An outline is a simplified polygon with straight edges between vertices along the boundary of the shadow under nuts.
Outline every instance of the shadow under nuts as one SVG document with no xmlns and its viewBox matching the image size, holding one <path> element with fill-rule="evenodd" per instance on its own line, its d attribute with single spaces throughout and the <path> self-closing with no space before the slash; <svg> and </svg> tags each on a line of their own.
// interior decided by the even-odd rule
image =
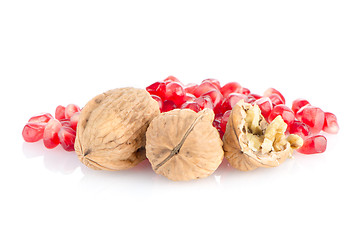
<svg viewBox="0 0 362 240">
<path fill-rule="evenodd" d="M 131 168 L 146 158 L 145 153 L 145 134 L 148 126 L 153 118 L 160 114 L 158 103 L 143 89 L 127 88 L 119 88 L 110 90 L 95 97 L 87 103 L 81 111 L 77 129 L 75 144 L 75 150 L 81 162 L 87 166 L 94 169 L 111 170 L 121 170 Z"/>
<path fill-rule="evenodd" d="M 222 147 L 222 143 L 218 131 L 212 125 L 214 114 L 212 110 L 206 109 L 197 113 L 188 109 L 178 109 L 164 113 L 153 119 L 146 133 L 146 154 L 155 172 L 168 178 L 175 181 L 182 181 L 207 177 L 215 171 L 222 161 L 224 153 Z"/>
</svg>

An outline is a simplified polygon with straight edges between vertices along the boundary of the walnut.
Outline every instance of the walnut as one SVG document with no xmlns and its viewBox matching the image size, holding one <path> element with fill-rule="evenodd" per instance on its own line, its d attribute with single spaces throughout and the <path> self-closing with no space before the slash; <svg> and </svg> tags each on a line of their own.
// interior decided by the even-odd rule
<svg viewBox="0 0 362 240">
<path fill-rule="evenodd" d="M 212 125 L 214 114 L 212 110 L 206 109 L 197 113 L 188 109 L 179 109 L 164 113 L 153 119 L 146 133 L 146 154 L 155 172 L 168 178 L 175 181 L 183 181 L 207 177 L 213 173 L 218 167 L 222 161 L 224 153 L 222 147 L 222 142 L 217 130 Z"/>
<path fill-rule="evenodd" d="M 82 163 L 89 167 L 94 169 L 111 170 L 119 170 L 131 168 L 146 158 L 145 155 L 145 134 L 148 126 L 152 119 L 160 114 L 158 103 L 143 89 L 127 88 L 120 88 L 118 89 L 110 90 L 95 97 L 87 103 L 81 112 L 77 128 L 75 144 L 75 150 Z"/>
<path fill-rule="evenodd" d="M 236 104 L 233 108 L 227 124 L 225 134 L 223 138 L 225 155 L 226 158 L 233 167 L 243 171 L 253 170 L 258 167 L 274 167 L 278 166 L 286 160 L 286 158 L 290 157 L 294 149 L 301 147 L 303 144 L 303 140 L 299 136 L 291 134 L 287 137 L 285 135 L 287 125 L 279 115 L 269 124 L 266 121 L 262 115 L 258 106 L 246 103 L 242 100 Z"/>
</svg>

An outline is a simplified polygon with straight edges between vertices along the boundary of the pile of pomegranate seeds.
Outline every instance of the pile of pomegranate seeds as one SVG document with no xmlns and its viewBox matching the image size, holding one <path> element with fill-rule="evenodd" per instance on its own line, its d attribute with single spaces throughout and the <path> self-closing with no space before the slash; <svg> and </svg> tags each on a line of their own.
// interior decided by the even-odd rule
<svg viewBox="0 0 362 240">
<path fill-rule="evenodd" d="M 161 112 L 166 112 L 175 109 L 189 109 L 198 112 L 205 108 L 209 108 L 213 110 L 215 114 L 213 125 L 218 131 L 222 139 L 225 132 L 227 122 L 233 107 L 237 102 L 243 99 L 245 102 L 258 105 L 264 118 L 270 123 L 276 116 L 280 115 L 288 126 L 288 134 L 296 134 L 300 136 L 304 139 L 304 143 L 302 147 L 296 151 L 305 154 L 323 153 L 326 149 L 327 139 L 319 133 L 322 131 L 333 134 L 338 133 L 339 128 L 335 114 L 322 111 L 320 108 L 313 106 L 305 99 L 297 99 L 293 101 L 291 109 L 285 105 L 286 101 L 283 95 L 277 90 L 273 88 L 267 89 L 262 96 L 257 94 L 251 93 L 249 89 L 242 87 L 238 82 L 231 82 L 221 86 L 219 81 L 215 79 L 205 79 L 200 84 L 192 83 L 185 85 L 174 76 L 170 76 L 162 81 L 156 82 L 145 88 L 158 103 Z"/>
<path fill-rule="evenodd" d="M 24 126 L 22 134 L 25 141 L 28 142 L 36 142 L 43 139 L 43 143 L 46 148 L 50 149 L 54 148 L 60 144 L 66 151 L 74 151 L 74 143 L 76 135 L 76 129 L 80 112 L 80 108 L 74 104 L 70 104 L 65 107 L 60 105 L 56 108 L 55 113 L 55 118 L 49 113 L 45 113 L 31 117 L 26 125 Z"/>
</svg>

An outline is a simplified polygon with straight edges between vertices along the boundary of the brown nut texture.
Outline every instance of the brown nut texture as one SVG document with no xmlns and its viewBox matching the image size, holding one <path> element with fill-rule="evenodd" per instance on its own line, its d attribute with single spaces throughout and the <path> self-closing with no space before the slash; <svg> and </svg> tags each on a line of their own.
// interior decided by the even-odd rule
<svg viewBox="0 0 362 240">
<path fill-rule="evenodd" d="M 152 119 L 160 114 L 158 103 L 143 89 L 129 88 L 118 88 L 103 93 L 91 99 L 81 111 L 76 133 L 75 150 L 81 162 L 91 168 L 98 170 L 121 170 L 131 168 L 146 158 L 145 153 L 145 134 L 148 126 Z"/>
<path fill-rule="evenodd" d="M 287 158 L 292 156 L 293 149 L 299 148 L 303 144 L 303 140 L 298 135 L 289 135 L 290 137 L 285 136 L 287 125 L 279 115 L 269 125 L 261 114 L 258 106 L 246 103 L 242 100 L 236 104 L 233 108 L 227 124 L 225 133 L 223 139 L 224 145 L 225 157 L 229 162 L 231 166 L 242 171 L 247 171 L 255 169 L 259 167 L 276 167 L 283 163 Z"/>
<path fill-rule="evenodd" d="M 212 110 L 208 109 L 203 110 L 197 113 L 188 109 L 178 109 L 166 112 L 153 119 L 146 133 L 146 155 L 152 166 L 153 170 L 157 173 L 175 181 L 185 181 L 195 179 L 204 178 L 212 174 L 218 167 L 222 161 L 224 153 L 222 147 L 222 142 L 217 130 L 212 125 L 214 114 Z"/>
</svg>

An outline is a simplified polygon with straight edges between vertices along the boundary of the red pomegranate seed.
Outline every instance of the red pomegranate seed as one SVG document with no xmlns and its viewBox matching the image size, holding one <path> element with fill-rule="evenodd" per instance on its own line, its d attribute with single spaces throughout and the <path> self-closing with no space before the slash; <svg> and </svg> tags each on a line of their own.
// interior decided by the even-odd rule
<svg viewBox="0 0 362 240">
<path fill-rule="evenodd" d="M 70 119 L 63 119 L 61 120 L 60 121 L 61 125 L 65 127 L 70 127 L 71 129 L 72 124 L 71 126 Z"/>
<path fill-rule="evenodd" d="M 299 152 L 305 154 L 311 154 L 322 153 L 326 150 L 327 144 L 327 139 L 322 135 L 314 135 L 316 136 L 311 136 L 305 139 L 304 140 L 303 146 L 300 148 L 296 150 Z"/>
<path fill-rule="evenodd" d="M 146 87 L 146 91 L 149 92 L 150 95 L 154 95 L 158 96 L 163 100 L 165 99 L 166 83 L 162 82 L 156 82 L 150 85 L 151 86 Z"/>
<path fill-rule="evenodd" d="M 242 87 L 239 83 L 235 82 L 231 82 L 226 84 L 220 89 L 222 90 L 220 90 L 222 94 L 224 97 L 225 98 L 231 93 L 242 93 L 242 89 L 243 89 Z"/>
<path fill-rule="evenodd" d="M 199 105 L 195 102 L 187 102 L 183 104 L 182 103 L 181 109 L 190 109 L 196 112 L 199 112 L 201 110 Z"/>
<path fill-rule="evenodd" d="M 301 108 L 307 105 L 311 105 L 310 104 L 307 100 L 299 98 L 299 99 L 294 100 L 292 104 L 292 109 L 294 113 L 297 113 L 300 109 Z"/>
<path fill-rule="evenodd" d="M 182 85 L 176 82 L 170 82 L 170 83 L 166 85 L 165 98 L 165 100 L 169 100 L 173 101 L 177 106 L 183 105 L 181 104 L 184 103 L 185 93 L 185 91 Z"/>
<path fill-rule="evenodd" d="M 47 123 L 41 122 L 30 122 L 25 125 L 22 132 L 23 139 L 27 142 L 36 142 L 42 139 L 45 127 Z"/>
<path fill-rule="evenodd" d="M 70 125 L 73 130 L 76 131 L 77 125 L 79 120 L 80 114 L 80 112 L 76 112 L 78 113 L 74 113 L 72 117 L 70 119 Z"/>
<path fill-rule="evenodd" d="M 59 120 L 64 119 L 65 119 L 65 107 L 61 105 L 60 105 L 56 107 L 55 114 L 55 118 Z"/>
<path fill-rule="evenodd" d="M 180 83 L 178 84 L 184 85 L 180 82 L 182 81 L 179 81 L 176 77 L 172 76 L 168 76 L 167 78 L 163 80 L 166 84 L 173 82 Z"/>
<path fill-rule="evenodd" d="M 270 97 L 273 93 L 274 94 L 278 95 L 281 99 L 284 105 L 285 103 L 285 99 L 283 95 L 277 90 L 273 88 L 269 88 L 264 92 L 264 96 L 266 97 Z M 272 101 L 273 103 L 273 100 Z"/>
<path fill-rule="evenodd" d="M 271 100 L 267 97 L 263 97 L 257 100 L 253 103 L 258 105 L 261 111 L 261 113 L 265 119 L 268 119 L 271 112 L 273 108 L 273 106 Z"/>
<path fill-rule="evenodd" d="M 213 106 L 216 107 L 220 105 L 221 105 L 222 101 L 223 101 L 223 97 L 219 90 L 215 89 L 214 90 L 210 90 L 209 92 L 203 94 L 202 96 L 209 96 L 211 99 L 213 103 Z"/>
<path fill-rule="evenodd" d="M 54 148 L 59 144 L 59 140 L 58 133 L 60 129 L 62 126 L 60 122 L 56 119 L 51 119 L 47 124 L 44 129 L 43 142 L 45 147 L 50 149 Z"/>
<path fill-rule="evenodd" d="M 42 113 L 44 114 L 40 114 L 32 117 L 28 120 L 28 122 L 35 123 L 46 123 L 51 119 L 54 117 L 49 113 Z"/>
<path fill-rule="evenodd" d="M 161 112 L 167 112 L 177 108 L 176 104 L 174 102 L 170 100 L 167 100 L 163 102 L 163 107 Z"/>
<path fill-rule="evenodd" d="M 202 81 L 202 83 L 207 82 L 211 83 L 212 84 L 219 90 L 221 89 L 221 86 L 219 81 L 215 79 L 206 79 Z"/>
<path fill-rule="evenodd" d="M 65 118 L 66 118 L 70 119 L 73 115 L 75 113 L 80 111 L 80 109 L 77 105 L 73 104 L 70 104 L 66 106 L 65 109 Z"/>
<path fill-rule="evenodd" d="M 151 95 L 152 98 L 157 101 L 157 102 L 159 106 L 160 111 L 162 111 L 163 105 L 162 99 L 158 96 L 156 95 Z"/>
<path fill-rule="evenodd" d="M 201 110 L 202 110 L 206 108 L 212 109 L 213 111 L 214 107 L 211 99 L 209 96 L 202 96 L 200 97 L 195 99 L 195 102 L 199 105 Z"/>
<path fill-rule="evenodd" d="M 205 82 L 201 84 L 194 90 L 193 95 L 194 93 L 195 97 L 199 97 L 204 94 L 212 90 L 217 90 L 217 87 L 213 84 L 209 82 Z"/>
<path fill-rule="evenodd" d="M 290 108 L 285 105 L 278 105 L 274 107 L 270 114 L 268 118 L 268 121 L 271 122 L 279 115 L 281 116 L 284 121 L 288 126 L 288 129 L 294 121 L 295 120 L 295 116 L 294 113 Z"/>
<path fill-rule="evenodd" d="M 220 124 L 221 128 L 221 129 L 224 133 L 226 130 L 226 126 L 231 113 L 231 110 L 227 110 L 229 111 L 226 111 L 222 117 L 221 122 L 221 126 Z"/>
<path fill-rule="evenodd" d="M 247 96 L 250 97 L 248 96 L 252 97 L 256 100 L 261 99 L 259 98 L 263 98 L 261 97 L 263 96 L 256 94 L 251 93 Z"/>
<path fill-rule="evenodd" d="M 184 101 L 185 99 L 185 102 L 193 102 L 196 98 L 193 94 L 187 93 L 185 95 Z"/>
<path fill-rule="evenodd" d="M 296 117 L 299 121 L 303 122 L 309 126 L 312 134 L 317 134 L 322 130 L 324 125 L 325 115 L 324 113 L 320 108 L 308 105 L 307 105 L 303 107 L 297 112 Z"/>
<path fill-rule="evenodd" d="M 339 130 L 339 126 L 337 121 L 337 117 L 332 113 L 329 112 L 325 112 L 325 119 L 323 129 L 323 131 L 332 134 L 337 134 Z"/>
<path fill-rule="evenodd" d="M 63 148 L 67 151 L 74 151 L 74 144 L 76 136 L 76 132 L 72 128 L 66 127 L 61 127 L 57 134 L 59 141 L 59 142 Z"/>
<path fill-rule="evenodd" d="M 225 112 L 232 109 L 235 105 L 237 103 L 241 100 L 244 100 L 245 102 L 249 99 L 248 98 L 246 95 L 239 93 L 230 93 L 224 100 L 221 106 L 222 113 L 226 113 Z"/>
<path fill-rule="evenodd" d="M 190 94 L 194 94 L 193 93 L 195 90 L 199 85 L 194 83 L 189 83 L 191 84 L 187 84 L 185 87 L 185 92 Z"/>
<path fill-rule="evenodd" d="M 268 96 L 271 101 L 274 107 L 275 106 L 279 105 L 283 105 L 285 104 L 285 100 L 284 102 L 283 99 L 277 94 L 270 94 L 272 95 Z"/>
<path fill-rule="evenodd" d="M 250 90 L 247 88 L 243 87 L 241 91 L 241 93 L 245 95 L 249 95 L 250 94 Z"/>
<path fill-rule="evenodd" d="M 304 139 L 305 138 L 311 135 L 311 132 L 309 126 L 304 123 L 297 120 L 295 120 L 291 125 L 289 131 L 290 134 L 294 134 L 298 135 Z"/>
</svg>

